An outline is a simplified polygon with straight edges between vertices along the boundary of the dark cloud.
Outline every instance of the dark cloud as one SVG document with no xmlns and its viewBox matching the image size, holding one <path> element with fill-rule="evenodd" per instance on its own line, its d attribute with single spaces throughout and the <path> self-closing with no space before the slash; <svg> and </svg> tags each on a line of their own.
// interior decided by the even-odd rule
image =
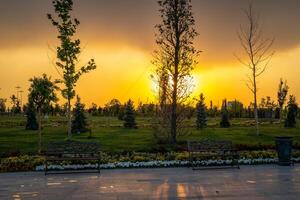
<svg viewBox="0 0 300 200">
<path fill-rule="evenodd" d="M 96 41 L 115 41 L 124 42 L 137 47 L 150 51 L 154 45 L 154 25 L 159 22 L 158 8 L 155 0 L 75 0 L 74 14 L 79 18 L 82 23 L 80 27 L 80 33 L 84 40 L 90 43 Z M 244 22 L 244 17 L 242 11 L 247 5 L 248 0 L 193 0 L 193 8 L 197 25 L 197 29 L 200 35 L 197 41 L 197 46 L 209 55 L 207 59 L 213 59 L 214 55 L 218 55 L 218 59 L 225 59 L 235 51 L 238 47 L 236 32 L 240 24 Z M 46 13 L 52 12 L 51 0 L 11 0 L 0 2 L 0 48 L 14 47 L 24 45 L 43 45 L 48 42 L 55 40 L 55 32 L 47 20 Z M 265 34 L 276 39 L 275 48 L 281 50 L 292 48 L 300 44 L 300 28 L 299 24 L 300 14 L 300 0 L 254 0 L 256 10 L 260 12 L 261 20 L 265 30 Z"/>
</svg>

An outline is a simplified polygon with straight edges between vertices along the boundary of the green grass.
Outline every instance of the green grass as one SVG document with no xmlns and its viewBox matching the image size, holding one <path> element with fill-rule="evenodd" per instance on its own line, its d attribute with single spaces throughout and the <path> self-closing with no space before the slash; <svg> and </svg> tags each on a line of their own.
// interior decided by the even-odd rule
<svg viewBox="0 0 300 200">
<path fill-rule="evenodd" d="M 93 130 L 92 139 L 88 139 L 88 133 L 76 135 L 72 138 L 83 141 L 92 140 L 100 142 L 103 151 L 110 152 L 135 151 L 141 151 L 148 152 L 153 150 L 156 146 L 153 135 L 153 131 L 150 126 L 151 122 L 151 118 L 146 118 L 138 117 L 137 120 L 140 129 L 123 129 L 122 122 L 114 117 L 89 117 L 88 120 Z M 191 129 L 189 134 L 178 137 L 178 141 L 194 140 L 206 138 L 219 139 L 227 139 L 231 140 L 236 144 L 247 144 L 251 145 L 260 144 L 274 144 L 274 136 L 293 136 L 295 142 L 300 143 L 300 128 L 288 129 L 282 127 L 278 124 L 272 124 L 268 122 L 264 122 L 261 126 L 261 135 L 256 137 L 254 127 L 251 126 L 252 120 L 244 119 L 232 120 L 233 127 L 227 129 L 219 128 L 218 126 L 219 119 L 210 119 L 208 123 L 208 127 L 202 130 Z M 35 153 L 37 150 L 37 131 L 24 131 L 25 118 L 22 116 L 0 116 L 0 155 L 5 152 L 15 152 L 19 151 L 23 153 Z M 44 122 L 43 137 L 43 143 L 44 147 L 50 141 L 66 139 L 66 120 L 62 117 L 51 117 Z M 188 125 L 194 124 L 194 119 L 187 122 Z"/>
</svg>

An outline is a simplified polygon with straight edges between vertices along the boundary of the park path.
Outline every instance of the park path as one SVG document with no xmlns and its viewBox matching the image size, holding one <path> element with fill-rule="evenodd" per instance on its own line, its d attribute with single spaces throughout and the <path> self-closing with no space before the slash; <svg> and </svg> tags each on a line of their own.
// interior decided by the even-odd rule
<svg viewBox="0 0 300 200">
<path fill-rule="evenodd" d="M 13 199 L 45 199 L 49 200 L 72 199 L 124 199 L 128 200 L 141 199 L 237 199 L 247 199 L 251 200 L 262 199 L 271 199 L 300 200 L 300 164 L 293 167 L 282 167 L 274 165 L 262 165 L 258 166 L 242 166 L 240 170 L 236 169 L 202 170 L 198 170 L 194 171 L 188 168 L 140 169 L 108 170 L 102 170 L 101 175 L 95 174 L 64 174 L 44 176 L 41 172 L 0 173 L 0 200 Z"/>
</svg>

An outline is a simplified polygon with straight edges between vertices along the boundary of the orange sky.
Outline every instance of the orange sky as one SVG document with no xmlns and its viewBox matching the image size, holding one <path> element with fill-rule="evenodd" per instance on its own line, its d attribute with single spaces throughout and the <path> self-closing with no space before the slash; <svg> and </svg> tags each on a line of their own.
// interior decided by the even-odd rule
<svg viewBox="0 0 300 200">
<path fill-rule="evenodd" d="M 88 106 L 93 102 L 101 106 L 113 98 L 118 98 L 123 102 L 131 97 L 135 102 L 142 101 L 152 101 L 156 98 L 150 76 L 154 68 L 151 64 L 151 54 L 155 48 L 154 37 L 154 25 L 159 23 L 156 1 L 149 0 L 91 0 L 83 1 L 75 0 L 74 14 L 78 17 L 81 22 L 77 35 L 82 41 L 83 52 L 80 58 L 81 63 L 85 63 L 89 58 L 95 58 L 98 68 L 89 74 L 82 77 L 77 85 L 77 92 Z M 252 97 L 244 82 L 248 70 L 235 60 L 234 53 L 240 52 L 236 31 L 243 20 L 241 9 L 245 6 L 247 1 L 234 1 L 208 0 L 198 1 L 194 0 L 194 9 L 197 30 L 200 34 L 196 41 L 195 47 L 203 51 L 199 58 L 199 64 L 194 72 L 195 82 L 195 91 L 192 96 L 196 96 L 203 91 L 207 100 L 213 100 L 216 104 L 220 104 L 223 98 L 234 99 L 236 98 L 248 104 Z M 0 2 L 0 97 L 7 98 L 16 92 L 15 86 L 20 85 L 24 91 L 23 98 L 24 100 L 29 86 L 28 78 L 46 73 L 55 78 L 59 77 L 52 63 L 56 54 L 50 49 L 56 46 L 56 31 L 48 22 L 45 14 L 52 11 L 51 1 L 28 0 L 26 5 L 20 0 Z M 295 0 L 284 1 L 274 0 L 266 0 L 262 1 L 254 1 L 257 9 L 261 12 L 262 23 L 267 36 L 275 37 L 274 49 L 276 53 L 267 71 L 259 81 L 259 98 L 263 96 L 270 96 L 275 97 L 280 76 L 287 80 L 290 87 L 290 92 L 300 98 L 299 64 L 300 46 L 300 26 L 296 19 L 300 18 L 300 2 Z"/>
</svg>

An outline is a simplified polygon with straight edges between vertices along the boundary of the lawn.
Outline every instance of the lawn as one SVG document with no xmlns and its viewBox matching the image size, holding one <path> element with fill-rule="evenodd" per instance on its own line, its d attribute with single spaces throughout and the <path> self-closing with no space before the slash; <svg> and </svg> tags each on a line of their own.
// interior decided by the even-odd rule
<svg viewBox="0 0 300 200">
<path fill-rule="evenodd" d="M 110 152 L 137 151 L 148 152 L 155 151 L 158 147 L 154 140 L 153 131 L 150 127 L 152 118 L 138 117 L 137 120 L 139 127 L 138 129 L 123 129 L 122 122 L 114 117 L 95 117 L 89 116 L 88 120 L 92 128 L 92 139 L 88 139 L 88 133 L 78 135 L 74 135 L 73 139 L 80 140 L 94 140 L 100 142 L 103 151 Z M 254 121 L 247 119 L 235 119 L 231 121 L 233 127 L 225 129 L 218 126 L 218 118 L 208 120 L 208 127 L 202 130 L 198 130 L 192 127 L 190 129 L 190 133 L 178 137 L 178 142 L 183 143 L 187 140 L 196 140 L 205 138 L 220 139 L 227 139 L 231 140 L 236 144 L 245 144 L 249 145 L 264 144 L 274 144 L 274 137 L 279 135 L 282 136 L 293 136 L 295 142 L 300 143 L 300 128 L 288 129 L 282 127 L 277 123 L 271 123 L 267 121 L 263 122 L 261 126 L 261 135 L 256 137 L 254 127 L 251 125 Z M 37 131 L 24 131 L 25 117 L 21 116 L 0 116 L 0 155 L 7 152 L 35 153 L 37 150 Z M 62 140 L 66 139 L 66 120 L 62 117 L 51 117 L 44 122 L 45 126 L 43 130 L 43 146 L 49 141 L 58 140 Z M 195 119 L 192 119 L 186 123 L 192 125 Z"/>
</svg>

